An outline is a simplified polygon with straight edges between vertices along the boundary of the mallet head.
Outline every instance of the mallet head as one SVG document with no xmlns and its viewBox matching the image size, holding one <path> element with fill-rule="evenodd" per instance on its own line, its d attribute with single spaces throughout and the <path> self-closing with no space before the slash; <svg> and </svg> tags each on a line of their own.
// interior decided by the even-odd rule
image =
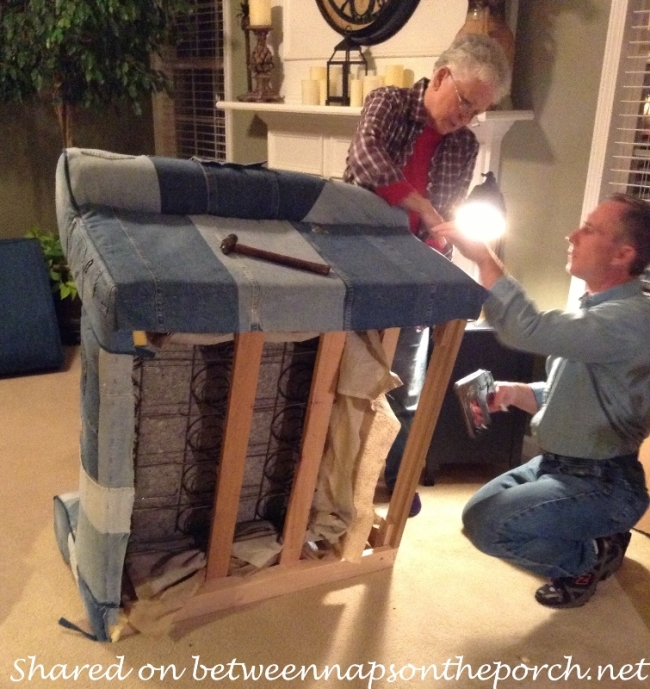
<svg viewBox="0 0 650 689">
<path fill-rule="evenodd" d="M 232 233 L 222 240 L 220 247 L 224 254 L 229 254 L 234 250 L 238 240 L 237 234 Z"/>
</svg>

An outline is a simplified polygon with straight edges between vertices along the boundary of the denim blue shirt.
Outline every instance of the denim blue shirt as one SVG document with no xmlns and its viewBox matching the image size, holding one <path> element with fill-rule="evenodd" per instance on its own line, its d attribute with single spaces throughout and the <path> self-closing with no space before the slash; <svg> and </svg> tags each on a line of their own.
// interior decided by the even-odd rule
<svg viewBox="0 0 650 689">
<path fill-rule="evenodd" d="M 533 385 L 540 408 L 531 421 L 531 427 L 543 449 L 557 454 L 595 459 L 605 459 L 636 452 L 644 439 L 650 432 L 650 299 L 644 295 L 640 281 L 634 280 L 599 293 L 582 296 L 579 310 L 575 312 L 557 310 L 539 311 L 514 279 L 503 276 L 492 288 L 484 307 L 487 319 L 504 343 L 521 350 L 547 356 L 547 382 Z"/>
</svg>

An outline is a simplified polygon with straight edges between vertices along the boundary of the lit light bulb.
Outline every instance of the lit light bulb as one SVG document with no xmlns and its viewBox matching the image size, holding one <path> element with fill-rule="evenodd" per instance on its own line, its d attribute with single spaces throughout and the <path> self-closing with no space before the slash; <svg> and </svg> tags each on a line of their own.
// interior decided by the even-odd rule
<svg viewBox="0 0 650 689">
<path fill-rule="evenodd" d="M 460 206 L 457 210 L 455 216 L 455 223 L 462 234 L 471 239 L 479 241 L 490 242 L 497 240 L 505 233 L 505 219 L 503 213 L 491 203 L 484 201 L 471 201 Z"/>
</svg>

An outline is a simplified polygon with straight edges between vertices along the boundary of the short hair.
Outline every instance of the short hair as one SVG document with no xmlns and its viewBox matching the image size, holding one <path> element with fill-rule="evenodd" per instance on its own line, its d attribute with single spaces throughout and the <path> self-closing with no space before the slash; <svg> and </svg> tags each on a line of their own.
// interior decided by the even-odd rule
<svg viewBox="0 0 650 689">
<path fill-rule="evenodd" d="M 638 197 L 623 193 L 614 193 L 608 199 L 620 203 L 625 207 L 621 215 L 621 224 L 625 241 L 635 248 L 636 256 L 629 269 L 630 274 L 635 276 L 640 275 L 644 272 L 650 263 L 650 203 Z"/>
<path fill-rule="evenodd" d="M 438 58 L 434 66 L 434 72 L 443 67 L 449 67 L 453 72 L 466 78 L 477 78 L 492 87 L 495 92 L 494 103 L 498 102 L 509 93 L 512 75 L 508 59 L 503 49 L 497 41 L 484 34 L 464 34 L 457 37 L 449 47 Z"/>
</svg>

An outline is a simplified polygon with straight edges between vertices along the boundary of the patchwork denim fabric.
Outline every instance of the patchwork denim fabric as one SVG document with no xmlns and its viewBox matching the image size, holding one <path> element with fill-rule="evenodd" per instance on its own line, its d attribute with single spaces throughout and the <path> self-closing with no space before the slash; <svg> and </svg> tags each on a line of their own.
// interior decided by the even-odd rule
<svg viewBox="0 0 650 689">
<path fill-rule="evenodd" d="M 229 165 L 68 149 L 57 165 L 57 217 L 65 251 L 84 305 L 82 321 L 82 395 L 81 476 L 78 494 L 56 500 L 55 526 L 62 555 L 74 569 L 93 630 L 99 640 L 109 640 L 120 607 L 122 574 L 134 499 L 133 457 L 134 433 L 134 403 L 131 374 L 135 353 L 132 334 L 135 329 L 158 333 L 317 332 L 431 325 L 455 319 L 477 318 L 487 293 L 468 276 L 410 234 L 405 213 L 391 208 L 367 190 L 306 175 Z M 234 232 L 242 243 L 332 266 L 327 277 L 221 251 L 221 240 Z"/>
<path fill-rule="evenodd" d="M 71 149 L 59 165 L 57 203 L 68 208 L 59 214 L 67 223 L 59 229 L 65 238 L 68 260 L 99 344 L 111 352 L 132 352 L 128 337 L 123 350 L 114 335 L 133 331 L 210 333 L 363 330 L 375 328 L 430 325 L 456 318 L 476 318 L 486 293 L 472 279 L 417 239 L 407 229 L 406 218 L 365 189 L 310 176 L 256 168 L 151 157 L 148 162 Z M 220 251 L 221 241 L 234 232 L 244 244 L 332 266 L 327 277 Z M 117 203 L 116 166 L 122 171 L 124 188 L 152 189 L 151 174 L 158 176 L 158 192 L 150 205 L 168 212 L 145 210 L 147 202 L 129 191 L 123 207 Z M 301 221 L 318 216 L 320 223 Z M 106 170 L 106 189 L 101 185 Z M 344 212 L 351 217 L 341 223 Z"/>
</svg>

